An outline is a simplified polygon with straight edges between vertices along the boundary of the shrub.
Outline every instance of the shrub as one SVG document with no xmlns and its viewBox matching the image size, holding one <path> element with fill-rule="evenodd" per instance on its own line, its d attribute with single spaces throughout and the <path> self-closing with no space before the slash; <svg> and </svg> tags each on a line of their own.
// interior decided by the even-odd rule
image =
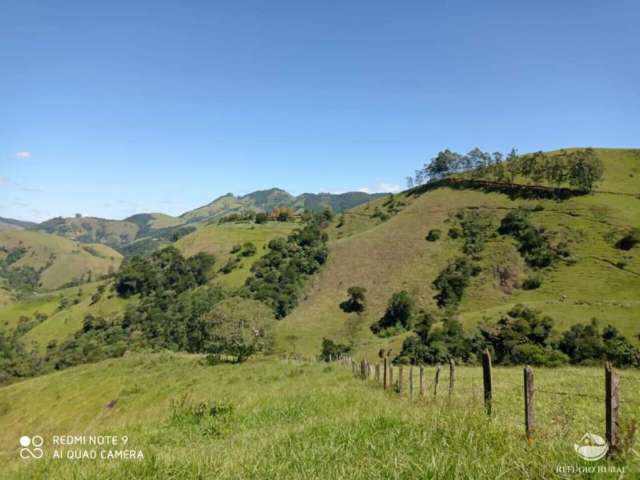
<svg viewBox="0 0 640 480">
<path fill-rule="evenodd" d="M 267 223 L 269 219 L 268 215 L 264 212 L 258 212 L 255 216 L 255 223 L 258 224 L 263 224 Z"/>
<path fill-rule="evenodd" d="M 457 239 L 457 238 L 461 237 L 462 233 L 459 227 L 451 227 L 448 231 L 448 236 L 453 239 Z"/>
<path fill-rule="evenodd" d="M 546 267 L 551 265 L 557 258 L 557 253 L 552 250 L 543 236 L 541 231 L 535 228 L 528 220 L 528 212 L 519 209 L 510 211 L 502 220 L 498 232 L 503 235 L 510 235 L 518 240 L 520 245 L 519 250 L 528 265 L 535 267 Z M 568 257 L 568 250 L 564 252 Z"/>
<path fill-rule="evenodd" d="M 241 255 L 245 257 L 249 257 L 255 255 L 257 251 L 256 245 L 251 242 L 248 242 L 244 244 L 242 248 Z"/>
<path fill-rule="evenodd" d="M 542 277 L 539 275 L 530 275 L 523 283 L 522 287 L 526 290 L 531 290 L 536 289 L 540 287 L 542 283 Z"/>
<path fill-rule="evenodd" d="M 232 257 L 230 257 L 220 270 L 220 272 L 224 274 L 228 274 L 231 273 L 234 269 L 238 268 L 241 262 L 240 258 L 236 256 Z"/>
<path fill-rule="evenodd" d="M 633 228 L 623 237 L 616 243 L 616 247 L 622 250 L 630 250 L 637 245 L 640 244 L 640 228 Z"/>
<path fill-rule="evenodd" d="M 351 351 L 351 346 L 343 344 L 338 343 L 326 338 L 322 338 L 322 348 L 320 356 L 320 360 L 326 361 L 335 360 L 343 357 L 348 355 Z"/>
<path fill-rule="evenodd" d="M 366 308 L 366 288 L 357 286 L 352 286 L 347 289 L 347 293 L 349 296 L 349 298 L 340 304 L 340 308 L 347 313 L 353 313 L 351 312 L 359 313 L 363 312 Z"/>
<path fill-rule="evenodd" d="M 442 232 L 438 229 L 433 229 L 428 232 L 428 233 L 426 237 L 426 240 L 431 242 L 439 240 L 441 237 Z"/>
<path fill-rule="evenodd" d="M 393 294 L 389 301 L 386 311 L 382 318 L 370 326 L 373 333 L 378 334 L 390 328 L 394 328 L 393 332 L 411 329 L 413 325 L 413 320 L 415 309 L 415 301 L 407 291 L 401 291 Z"/>
<path fill-rule="evenodd" d="M 440 292 L 435 297 L 439 307 L 448 307 L 457 305 L 460 301 L 464 291 L 470 281 L 471 276 L 477 275 L 480 271 L 480 267 L 476 265 L 467 257 L 458 257 L 449 264 L 446 269 L 439 273 L 432 286 Z"/>
</svg>

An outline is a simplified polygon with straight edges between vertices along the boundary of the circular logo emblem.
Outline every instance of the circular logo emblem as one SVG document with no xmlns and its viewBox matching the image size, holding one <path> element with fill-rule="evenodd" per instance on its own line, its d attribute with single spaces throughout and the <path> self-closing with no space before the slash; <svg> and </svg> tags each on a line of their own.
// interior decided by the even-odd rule
<svg viewBox="0 0 640 480">
<path fill-rule="evenodd" d="M 574 444 L 574 449 L 581 458 L 587 461 L 597 461 L 604 457 L 608 451 L 609 447 L 608 443 L 600 436 L 592 433 L 585 433 L 580 440 L 578 444 Z"/>
</svg>

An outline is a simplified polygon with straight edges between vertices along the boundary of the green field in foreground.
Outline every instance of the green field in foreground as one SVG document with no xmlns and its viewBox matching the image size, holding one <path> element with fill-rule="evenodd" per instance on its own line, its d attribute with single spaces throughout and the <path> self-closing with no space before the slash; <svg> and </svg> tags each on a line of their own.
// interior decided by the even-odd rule
<svg viewBox="0 0 640 480">
<path fill-rule="evenodd" d="M 374 382 L 355 379 L 348 368 L 339 365 L 290 363 L 274 358 L 256 359 L 242 365 L 204 366 L 201 357 L 167 354 L 137 354 L 35 378 L 0 388 L 0 464 L 3 478 L 101 478 L 108 479 L 155 478 L 366 479 L 409 478 L 520 479 L 563 478 L 554 470 L 559 466 L 589 466 L 576 455 L 572 446 L 586 432 L 604 435 L 603 373 L 601 368 L 536 369 L 538 431 L 533 446 L 527 448 L 523 433 L 522 368 L 494 368 L 494 417 L 488 418 L 483 412 L 481 370 L 477 367 L 458 367 L 455 393 L 450 402 L 443 387 L 434 400 L 431 383 L 435 368 L 427 368 L 428 399 L 413 400 L 382 389 Z M 127 435 L 129 448 L 143 451 L 143 460 L 51 460 L 51 435 Z M 640 404 L 633 404 L 640 381 L 639 371 L 621 371 L 621 431 L 628 436 L 639 418 Z M 637 438 L 624 441 L 628 452 L 617 461 L 601 460 L 595 465 L 626 468 L 625 478 L 637 478 L 640 473 L 640 444 Z M 44 435 L 46 455 L 42 460 L 19 460 L 18 441 L 21 435 Z M 210 402 L 201 417 L 188 408 L 204 401 Z M 620 475 L 593 474 L 578 478 L 616 478 Z M 443 369 L 440 385 L 448 385 L 447 371 Z M 182 400 L 182 407 L 172 409 L 171 403 Z M 567 394 L 588 394 L 583 397 Z"/>
</svg>

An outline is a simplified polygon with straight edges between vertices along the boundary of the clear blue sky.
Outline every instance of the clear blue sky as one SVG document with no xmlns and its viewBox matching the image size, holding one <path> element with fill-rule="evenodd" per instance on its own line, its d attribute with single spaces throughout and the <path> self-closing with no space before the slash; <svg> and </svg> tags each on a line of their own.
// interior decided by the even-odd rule
<svg viewBox="0 0 640 480">
<path fill-rule="evenodd" d="M 635 0 L 607 2 L 597 1 L 343 1 L 63 1 L 4 0 L 0 17 L 0 216 L 39 220 L 58 215 L 82 214 L 121 218 L 134 212 L 159 211 L 176 214 L 205 203 L 226 192 L 244 193 L 277 185 L 294 193 L 364 189 L 383 190 L 404 186 L 404 177 L 444 147 L 465 152 L 476 146 L 491 151 L 518 148 L 521 152 L 572 146 L 639 147 L 640 140 L 640 2 Z"/>
</svg>

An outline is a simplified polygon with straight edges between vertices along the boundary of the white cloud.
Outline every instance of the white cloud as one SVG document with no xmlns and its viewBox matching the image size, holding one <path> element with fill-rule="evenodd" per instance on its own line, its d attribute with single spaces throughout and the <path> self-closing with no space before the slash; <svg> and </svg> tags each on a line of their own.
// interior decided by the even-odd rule
<svg viewBox="0 0 640 480">
<path fill-rule="evenodd" d="M 15 157 L 19 159 L 24 159 L 22 160 L 28 159 L 32 156 L 31 152 L 27 151 L 20 151 L 15 154 Z"/>
<path fill-rule="evenodd" d="M 372 193 L 396 193 L 401 191 L 402 189 L 399 185 L 382 182 L 376 185 L 368 187 L 360 187 L 357 191 L 371 194 Z"/>
</svg>

